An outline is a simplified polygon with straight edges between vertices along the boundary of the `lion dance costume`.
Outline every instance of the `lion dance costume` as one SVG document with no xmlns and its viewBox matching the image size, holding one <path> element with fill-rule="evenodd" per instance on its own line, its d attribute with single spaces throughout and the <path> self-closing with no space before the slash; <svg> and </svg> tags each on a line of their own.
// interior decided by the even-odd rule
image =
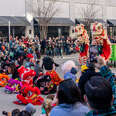
<svg viewBox="0 0 116 116">
<path fill-rule="evenodd" d="M 13 102 L 16 104 L 20 104 L 18 105 L 23 104 L 25 105 L 30 103 L 34 105 L 39 105 L 43 104 L 44 100 L 41 96 L 38 95 L 40 95 L 40 91 L 37 87 L 33 87 L 27 84 L 25 84 L 21 87 L 20 92 L 17 96 L 18 101 Z"/>
<path fill-rule="evenodd" d="M 5 92 L 9 94 L 14 93 L 18 94 L 22 85 L 22 82 L 18 80 L 15 80 L 11 78 L 8 82 L 8 83 L 5 87 Z"/>
<path fill-rule="evenodd" d="M 98 49 L 100 57 L 101 56 L 106 60 L 104 61 L 108 61 L 111 55 L 111 44 L 108 38 L 107 33 L 102 24 L 97 22 L 96 22 L 92 24 L 91 27 L 93 39 L 92 40 L 92 45 L 95 45 L 99 47 L 97 47 Z"/>
<path fill-rule="evenodd" d="M 4 74 L 0 74 L 0 87 L 5 87 L 7 84 L 10 78 L 8 75 Z"/>
<path fill-rule="evenodd" d="M 79 61 L 80 65 L 85 65 L 87 62 L 89 55 L 89 37 L 86 30 L 85 29 L 83 24 L 78 24 L 75 28 L 75 33 L 77 33 L 77 38 L 79 39 L 77 39 L 79 47 L 80 54 L 79 55 Z"/>
<path fill-rule="evenodd" d="M 23 66 L 21 66 L 18 70 L 20 78 L 23 83 L 26 83 L 30 85 L 31 86 L 33 86 L 33 77 L 35 77 L 36 73 L 34 70 L 26 68 Z"/>
</svg>

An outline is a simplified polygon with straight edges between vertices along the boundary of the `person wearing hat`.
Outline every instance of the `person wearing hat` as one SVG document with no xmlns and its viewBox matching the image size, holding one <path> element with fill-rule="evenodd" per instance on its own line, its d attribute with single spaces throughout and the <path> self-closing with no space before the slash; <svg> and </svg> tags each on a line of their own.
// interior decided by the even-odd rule
<svg viewBox="0 0 116 116">
<path fill-rule="evenodd" d="M 36 110 L 35 106 L 30 103 L 26 105 L 25 110 L 26 111 L 30 113 L 31 115 L 32 116 L 35 114 Z"/>
<path fill-rule="evenodd" d="M 26 68 L 29 68 L 34 69 L 35 64 L 35 60 L 33 54 L 27 54 L 26 57 L 27 57 L 25 65 Z"/>
<path fill-rule="evenodd" d="M 89 64 L 86 66 L 87 65 L 82 65 L 81 68 L 81 75 L 79 80 L 78 87 L 80 88 L 83 101 L 84 101 L 84 96 L 85 92 L 84 87 L 86 83 L 90 78 L 91 80 L 91 77 L 96 75 L 101 76 L 101 74 L 100 73 L 95 71 L 95 66 L 93 64 Z"/>
<path fill-rule="evenodd" d="M 43 61 L 42 68 L 45 70 L 43 74 L 40 74 L 42 75 L 38 77 L 40 78 L 36 77 L 35 77 L 33 81 L 36 86 L 38 86 L 41 92 L 41 93 L 46 95 L 52 93 L 56 93 L 56 91 L 57 87 L 62 80 L 59 76 L 55 70 L 55 66 L 56 67 L 60 66 L 56 63 L 55 64 L 54 60 L 50 57 L 47 56 L 43 58 Z"/>
<path fill-rule="evenodd" d="M 75 83 L 77 79 L 76 75 L 77 73 L 77 68 L 74 62 L 75 61 L 69 60 L 65 62 L 62 66 L 62 70 L 64 74 L 64 79 L 68 79 L 71 78 Z"/>
</svg>

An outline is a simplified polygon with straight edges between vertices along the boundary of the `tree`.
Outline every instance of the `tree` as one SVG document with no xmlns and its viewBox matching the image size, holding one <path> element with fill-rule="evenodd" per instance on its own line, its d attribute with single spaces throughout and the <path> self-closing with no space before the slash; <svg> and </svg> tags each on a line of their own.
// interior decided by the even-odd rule
<svg viewBox="0 0 116 116">
<path fill-rule="evenodd" d="M 36 10 L 37 20 L 39 25 L 40 33 L 40 38 L 42 39 L 47 37 L 48 30 L 48 26 L 51 20 L 54 16 L 56 13 L 58 9 L 56 8 L 56 4 L 55 6 L 57 0 L 36 0 Z"/>
<path fill-rule="evenodd" d="M 86 29 L 87 29 L 89 35 L 91 38 L 91 30 L 90 26 L 91 28 L 91 23 L 92 23 L 96 20 L 98 15 L 101 15 L 99 13 L 99 9 L 96 8 L 96 0 L 88 0 L 87 3 L 88 3 L 86 7 L 82 8 L 82 10 L 81 11 L 83 12 L 81 12 L 83 21 Z"/>
</svg>

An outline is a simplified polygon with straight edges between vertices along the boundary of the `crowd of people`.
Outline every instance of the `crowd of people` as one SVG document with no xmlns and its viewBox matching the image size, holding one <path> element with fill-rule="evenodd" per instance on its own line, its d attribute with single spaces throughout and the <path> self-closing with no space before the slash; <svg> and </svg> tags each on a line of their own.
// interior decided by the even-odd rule
<svg viewBox="0 0 116 116">
<path fill-rule="evenodd" d="M 81 68 L 81 72 L 80 77 L 76 77 L 79 70 L 79 67 L 75 65 L 75 62 L 71 61 L 72 60 L 67 61 L 63 64 L 60 64 L 62 69 L 62 73 L 64 74 L 64 77 L 60 77 L 58 73 L 57 73 L 55 69 L 59 66 L 51 57 L 47 56 L 44 57 L 42 61 L 42 65 L 41 67 L 38 61 L 38 68 L 36 65 L 35 58 L 33 57 L 28 57 L 33 55 L 27 54 L 27 58 L 23 56 L 23 58 L 19 54 L 17 62 L 11 63 L 6 61 L 6 63 L 4 67 L 6 72 L 3 72 L 6 74 L 11 76 L 9 77 L 14 79 L 18 78 L 22 81 L 27 82 L 23 80 L 22 79 L 19 70 L 22 65 L 29 69 L 31 69 L 38 73 L 33 77 L 33 85 L 39 88 L 41 92 L 41 94 L 45 95 L 44 102 L 41 103 L 42 106 L 41 111 L 41 116 L 115 116 L 116 114 L 116 93 L 115 76 L 107 65 L 103 58 L 101 57 L 97 57 L 97 63 L 91 63 L 87 65 L 83 65 Z M 29 103 L 22 112 L 20 109 L 15 109 L 11 112 L 5 112 L 4 110 L 3 114 L 9 116 L 32 116 L 37 111 L 33 103 L 33 105 Z M 19 90 L 20 92 L 19 94 L 23 96 L 23 97 L 27 99 L 28 98 L 26 94 L 20 94 L 23 92 Z M 22 101 L 17 97 L 20 101 L 21 102 L 23 103 L 23 99 Z M 32 63 L 34 64 L 32 65 L 28 65 Z M 22 74 L 24 75 L 25 70 Z M 26 63 L 24 63 L 25 61 L 26 59 Z M 28 90 L 24 90 L 22 91 L 26 91 Z"/>
<path fill-rule="evenodd" d="M 98 56 L 96 58 L 96 62 L 89 62 L 85 65 L 80 66 L 76 66 L 75 61 L 69 60 L 62 64 L 57 64 L 51 56 L 63 56 L 63 54 L 69 55 L 69 54 L 77 52 L 75 50 L 76 44 L 76 40 L 72 39 L 68 37 L 67 39 L 62 36 L 61 38 L 52 38 L 41 40 L 36 36 L 34 40 L 30 40 L 27 38 L 23 37 L 20 40 L 18 37 L 14 38 L 10 37 L 9 43 L 6 41 L 0 41 L 0 53 L 1 51 L 0 58 L 1 62 L 0 63 L 0 86 L 5 88 L 5 94 L 10 94 L 15 93 L 18 101 L 14 101 L 15 104 L 22 105 L 26 105 L 24 110 L 16 109 L 10 112 L 3 111 L 3 115 L 10 116 L 31 116 L 35 114 L 36 110 L 35 105 L 41 105 L 41 116 L 116 116 L 116 77 L 112 70 L 107 66 L 107 62 L 102 57 Z M 59 65 L 61 66 L 63 77 L 61 77 L 56 70 Z M 40 61 L 41 54 L 47 55 Z M 18 83 L 14 83 L 14 80 L 18 80 Z M 39 63 L 42 62 L 42 65 Z"/>
<path fill-rule="evenodd" d="M 73 53 L 76 53 L 76 40 L 74 39 L 72 39 L 68 37 L 66 39 L 63 35 L 60 39 L 59 37 L 54 38 L 50 38 L 41 40 L 36 36 L 33 40 L 28 38 L 29 37 L 22 37 L 21 39 L 17 37 L 15 38 L 14 39 L 11 35 L 9 42 L 6 40 L 1 40 L 0 43 L 0 59 L 4 61 L 4 59 L 9 59 L 14 60 L 16 59 L 18 55 L 28 53 L 34 54 L 34 57 L 36 57 L 36 59 L 40 59 L 41 55 L 46 55 L 54 57 L 54 56 L 58 56 L 63 57 L 63 55 L 69 55 Z"/>
<path fill-rule="evenodd" d="M 77 42 L 76 44 L 76 39 L 72 39 L 69 37 L 65 38 L 63 35 L 62 37 L 58 37 L 54 38 L 53 36 L 53 38 L 49 37 L 48 39 L 45 39 L 40 42 L 41 44 L 42 55 L 43 54 L 45 54 L 49 56 L 63 56 L 65 53 L 65 55 L 69 55 L 73 53 L 76 53 L 76 49 L 75 51 L 76 46 Z"/>
</svg>

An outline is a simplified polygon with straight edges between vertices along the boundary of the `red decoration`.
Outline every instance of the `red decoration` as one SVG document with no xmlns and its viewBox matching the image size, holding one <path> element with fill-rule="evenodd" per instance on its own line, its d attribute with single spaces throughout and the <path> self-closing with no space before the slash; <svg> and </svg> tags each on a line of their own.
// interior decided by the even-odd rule
<svg viewBox="0 0 116 116">
<path fill-rule="evenodd" d="M 33 58 L 35 57 L 31 54 L 27 54 L 27 56 L 25 57 L 29 58 Z"/>
<path fill-rule="evenodd" d="M 50 75 L 51 79 L 51 80 L 55 85 L 59 85 L 62 80 L 56 72 L 57 71 L 53 70 L 49 72 L 46 72 L 46 75 Z"/>
<path fill-rule="evenodd" d="M 39 105 L 43 104 L 44 100 L 40 95 L 39 97 L 40 93 L 40 90 L 36 87 L 32 87 L 27 84 L 24 84 L 21 89 L 20 92 L 21 93 L 17 95 L 17 99 L 20 101 L 16 101 L 13 103 L 18 104 L 22 104 L 26 105 L 26 104 L 30 103 L 34 105 Z"/>
</svg>

